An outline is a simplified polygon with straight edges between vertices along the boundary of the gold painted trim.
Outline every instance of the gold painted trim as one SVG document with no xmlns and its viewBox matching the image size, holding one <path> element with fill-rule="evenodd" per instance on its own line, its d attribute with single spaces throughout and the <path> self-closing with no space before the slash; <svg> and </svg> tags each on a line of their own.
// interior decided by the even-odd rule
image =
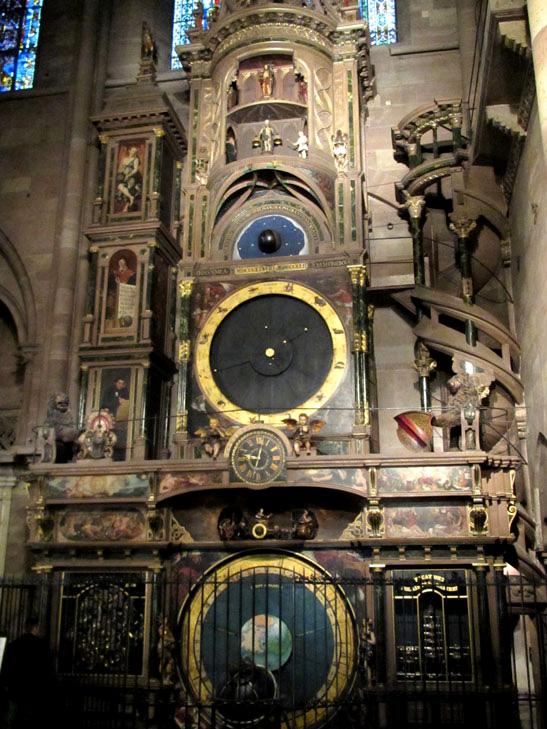
<svg viewBox="0 0 547 729">
<path fill-rule="evenodd" d="M 340 384 L 345 373 L 347 360 L 347 340 L 343 324 L 335 310 L 324 297 L 312 289 L 298 283 L 283 281 L 266 281 L 244 286 L 222 300 L 209 316 L 199 334 L 196 346 L 195 373 L 202 392 L 215 411 L 223 414 L 233 422 L 247 424 L 259 421 L 263 423 L 280 425 L 285 418 L 291 417 L 294 411 L 305 413 L 309 416 L 325 406 Z M 274 294 L 288 296 L 302 301 L 312 307 L 322 317 L 330 332 L 333 348 L 331 367 L 321 387 L 305 402 L 294 404 L 290 411 L 272 414 L 260 414 L 240 409 L 226 398 L 215 383 L 210 364 L 210 353 L 213 337 L 222 321 L 236 308 L 242 303 L 261 296 Z"/>
</svg>

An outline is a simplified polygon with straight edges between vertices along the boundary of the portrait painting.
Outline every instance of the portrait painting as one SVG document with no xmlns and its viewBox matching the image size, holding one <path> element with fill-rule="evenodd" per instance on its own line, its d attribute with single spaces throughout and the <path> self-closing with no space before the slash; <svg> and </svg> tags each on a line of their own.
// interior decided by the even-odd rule
<svg viewBox="0 0 547 729">
<path fill-rule="evenodd" d="M 137 256 L 131 249 L 121 249 L 111 256 L 108 269 L 107 297 L 105 311 L 105 330 L 116 329 L 131 329 L 136 324 L 137 314 Z"/>
<path fill-rule="evenodd" d="M 114 191 L 112 205 L 112 214 L 117 215 L 142 212 L 143 198 L 143 179 L 145 166 L 146 144 L 146 139 L 133 139 L 120 142 L 117 152 L 114 175 Z"/>
<path fill-rule="evenodd" d="M 131 370 L 128 366 L 121 368 L 106 368 L 101 371 L 100 408 L 107 410 L 114 416 L 115 422 L 114 432 L 116 437 L 113 460 L 125 460 L 125 451 L 127 444 L 127 436 L 129 428 L 131 412 L 130 402 Z"/>
</svg>

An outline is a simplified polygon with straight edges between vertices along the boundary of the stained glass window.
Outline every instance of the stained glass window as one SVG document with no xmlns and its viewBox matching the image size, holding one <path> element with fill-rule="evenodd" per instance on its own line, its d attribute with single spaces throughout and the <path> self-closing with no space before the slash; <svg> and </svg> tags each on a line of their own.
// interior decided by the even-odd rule
<svg viewBox="0 0 547 729">
<path fill-rule="evenodd" d="M 369 27 L 372 45 L 397 43 L 396 16 L 395 0 L 360 0 L 362 14 L 368 18 Z M 175 4 L 173 24 L 173 34 L 171 68 L 176 69 L 181 68 L 181 64 L 176 52 L 176 46 L 185 44 L 189 42 L 186 31 L 194 26 L 193 11 L 198 0 L 175 0 Z M 203 0 L 204 12 L 204 27 L 207 27 L 207 14 L 211 6 L 215 4 L 214 0 Z"/>
<path fill-rule="evenodd" d="M 372 46 L 373 45 L 397 43 L 396 16 L 395 0 L 367 0 L 367 15 Z"/>
<path fill-rule="evenodd" d="M 0 92 L 33 88 L 33 83 L 41 13 L 43 0 L 0 0 Z"/>
<path fill-rule="evenodd" d="M 174 7 L 173 32 L 171 68 L 177 69 L 182 67 L 176 52 L 176 46 L 189 43 L 186 31 L 194 26 L 193 9 L 199 0 L 175 0 Z M 214 0 L 202 0 L 204 12 L 204 17 L 203 26 L 207 28 L 207 15 L 211 7 L 215 4 Z"/>
</svg>

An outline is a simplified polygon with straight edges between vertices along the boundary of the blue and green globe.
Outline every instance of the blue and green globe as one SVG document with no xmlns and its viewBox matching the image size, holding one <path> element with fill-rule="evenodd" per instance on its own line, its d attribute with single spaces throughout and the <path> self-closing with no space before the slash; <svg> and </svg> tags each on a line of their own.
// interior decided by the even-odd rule
<svg viewBox="0 0 547 729">
<path fill-rule="evenodd" d="M 290 657 L 292 650 L 292 637 L 289 629 L 285 623 L 276 616 L 260 614 L 246 621 L 241 630 L 241 654 L 242 658 L 251 660 L 255 665 L 274 671 L 282 667 Z"/>
</svg>

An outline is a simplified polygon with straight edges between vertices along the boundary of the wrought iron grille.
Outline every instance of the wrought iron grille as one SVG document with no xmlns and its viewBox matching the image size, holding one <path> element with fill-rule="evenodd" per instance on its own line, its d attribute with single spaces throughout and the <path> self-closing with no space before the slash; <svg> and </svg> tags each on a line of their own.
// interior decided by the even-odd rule
<svg viewBox="0 0 547 729">
<path fill-rule="evenodd" d="M 301 559 L 258 555 L 220 563 L 204 573 L 189 558 L 160 574 L 143 572 L 61 573 L 0 582 L 0 636 L 10 641 L 23 631 L 26 618 L 36 616 L 49 643 L 55 667 L 51 702 L 61 726 L 142 729 L 269 729 L 445 727 L 508 727 L 538 729 L 546 726 L 543 699 L 547 677 L 547 585 L 493 574 L 463 570 L 396 570 L 371 579 L 334 576 Z"/>
</svg>

